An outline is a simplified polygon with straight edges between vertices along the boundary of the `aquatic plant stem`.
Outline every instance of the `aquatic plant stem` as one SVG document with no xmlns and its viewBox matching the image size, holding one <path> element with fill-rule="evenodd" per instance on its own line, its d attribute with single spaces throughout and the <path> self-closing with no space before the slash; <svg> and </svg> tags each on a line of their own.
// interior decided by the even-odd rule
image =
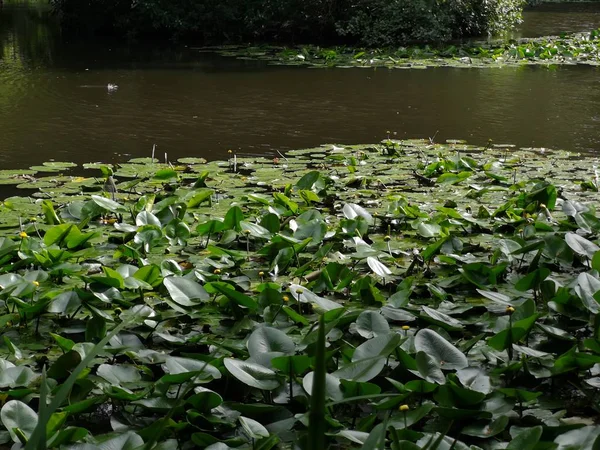
<svg viewBox="0 0 600 450">
<path fill-rule="evenodd" d="M 309 416 L 308 445 L 307 450 L 325 450 L 325 398 L 326 390 L 325 343 L 325 326 L 324 315 L 319 315 L 318 336 L 316 345 L 315 366 Z"/>
</svg>

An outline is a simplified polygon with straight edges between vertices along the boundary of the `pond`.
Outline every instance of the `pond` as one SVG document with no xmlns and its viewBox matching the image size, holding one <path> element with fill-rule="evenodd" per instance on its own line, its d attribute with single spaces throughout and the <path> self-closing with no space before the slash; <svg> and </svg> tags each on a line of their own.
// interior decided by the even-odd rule
<svg viewBox="0 0 600 450">
<path fill-rule="evenodd" d="M 343 69 L 329 70 L 269 66 L 262 62 L 228 59 L 194 49 L 153 42 L 141 47 L 119 43 L 91 45 L 65 41 L 52 24 L 46 8 L 35 3 L 10 2 L 0 11 L 0 165 L 4 168 L 24 167 L 52 159 L 75 161 L 121 161 L 136 156 L 149 156 L 155 143 L 158 155 L 172 159 L 184 156 L 201 156 L 208 159 L 225 158 L 229 148 L 245 155 L 260 154 L 275 155 L 290 148 L 309 147 L 328 142 L 344 143 L 373 142 L 385 138 L 388 130 L 400 137 L 458 138 L 482 145 L 489 140 L 527 147 L 550 147 L 592 153 L 600 151 L 597 128 L 600 123 L 600 70 L 589 67 L 474 69 L 382 70 Z M 520 35 L 529 36 L 600 26 L 600 7 L 580 5 L 542 8 L 527 12 Z M 117 90 L 106 89 L 109 83 L 119 85 Z"/>
</svg>

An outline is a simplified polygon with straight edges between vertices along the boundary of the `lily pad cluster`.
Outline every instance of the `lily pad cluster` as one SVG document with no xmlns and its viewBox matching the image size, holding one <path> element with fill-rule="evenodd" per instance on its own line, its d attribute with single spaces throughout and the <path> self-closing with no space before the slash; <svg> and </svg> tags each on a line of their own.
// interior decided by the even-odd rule
<svg viewBox="0 0 600 450">
<path fill-rule="evenodd" d="M 331 146 L 292 151 L 277 159 L 232 157 L 227 161 L 182 160 L 168 165 L 145 157 L 115 166 L 85 165 L 95 176 L 70 176 L 64 165 L 49 184 L 30 183 L 31 195 L 7 197 L 0 205 L 0 446 L 17 449 L 269 449 L 273 448 L 454 449 L 592 449 L 600 445 L 600 426 L 596 425 L 600 384 L 600 220 L 596 214 L 599 181 L 590 163 L 565 152 L 492 145 L 477 147 L 458 140 L 439 144 L 424 140 L 386 140 L 377 145 Z M 108 178 L 117 188 L 105 193 Z"/>
<path fill-rule="evenodd" d="M 338 67 L 342 68 L 359 67 L 383 67 L 401 69 L 435 67 L 475 67 L 479 68 L 518 65 L 550 65 L 563 64 L 572 65 L 579 64 L 597 66 L 600 62 L 600 30 L 592 30 L 592 32 L 505 41 L 501 40 L 451 45 L 441 47 L 428 45 L 393 48 L 369 48 L 304 46 L 291 48 L 266 46 L 252 47 L 222 47 L 215 50 L 222 55 L 248 59 L 264 60 L 276 65 L 301 65 L 315 68 Z"/>
</svg>

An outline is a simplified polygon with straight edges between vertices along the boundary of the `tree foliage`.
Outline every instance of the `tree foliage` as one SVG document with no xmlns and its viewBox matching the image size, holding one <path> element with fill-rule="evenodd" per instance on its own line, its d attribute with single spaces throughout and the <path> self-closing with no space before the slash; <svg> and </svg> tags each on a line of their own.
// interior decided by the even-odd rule
<svg viewBox="0 0 600 450">
<path fill-rule="evenodd" d="M 395 45 L 417 41 L 445 41 L 456 38 L 496 33 L 509 28 L 520 20 L 523 1 L 519 0 L 137 0 L 50 0 L 54 8 L 60 15 L 66 28 L 71 30 L 104 31 L 119 35 L 156 33 L 176 37 L 193 37 L 207 43 L 258 42 L 301 42 L 324 43 L 339 42 L 374 46 Z"/>
</svg>

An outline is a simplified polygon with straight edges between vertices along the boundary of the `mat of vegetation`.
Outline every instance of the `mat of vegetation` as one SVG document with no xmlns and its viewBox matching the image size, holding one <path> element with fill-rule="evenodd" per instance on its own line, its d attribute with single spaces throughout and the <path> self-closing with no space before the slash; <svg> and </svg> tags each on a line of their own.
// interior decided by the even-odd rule
<svg viewBox="0 0 600 450">
<path fill-rule="evenodd" d="M 591 163 L 572 154 L 506 146 L 474 147 L 458 141 L 436 144 L 421 140 L 387 141 L 377 145 L 330 146 L 291 152 L 277 159 L 239 158 L 209 163 L 199 158 L 184 158 L 170 165 L 145 157 L 116 166 L 86 165 L 98 178 L 68 176 L 70 163 L 51 162 L 22 171 L 0 171 L 0 183 L 35 190 L 5 199 L 0 205 L 0 447 L 35 449 L 269 449 L 273 448 L 454 449 L 596 449 L 600 444 L 599 408 L 600 370 L 600 221 L 595 211 L 600 183 Z"/>
<path fill-rule="evenodd" d="M 578 64 L 595 66 L 600 65 L 600 29 L 589 32 L 538 38 L 441 46 L 417 46 L 386 48 L 367 48 L 306 46 L 289 48 L 264 46 L 252 47 L 235 47 L 207 48 L 222 55 L 246 59 L 255 59 L 264 60 L 276 65 L 299 65 L 317 68 L 322 67 L 382 67 L 403 69 L 410 68 L 443 67 L 473 68 L 500 67 L 510 65 L 537 65 Z"/>
</svg>

